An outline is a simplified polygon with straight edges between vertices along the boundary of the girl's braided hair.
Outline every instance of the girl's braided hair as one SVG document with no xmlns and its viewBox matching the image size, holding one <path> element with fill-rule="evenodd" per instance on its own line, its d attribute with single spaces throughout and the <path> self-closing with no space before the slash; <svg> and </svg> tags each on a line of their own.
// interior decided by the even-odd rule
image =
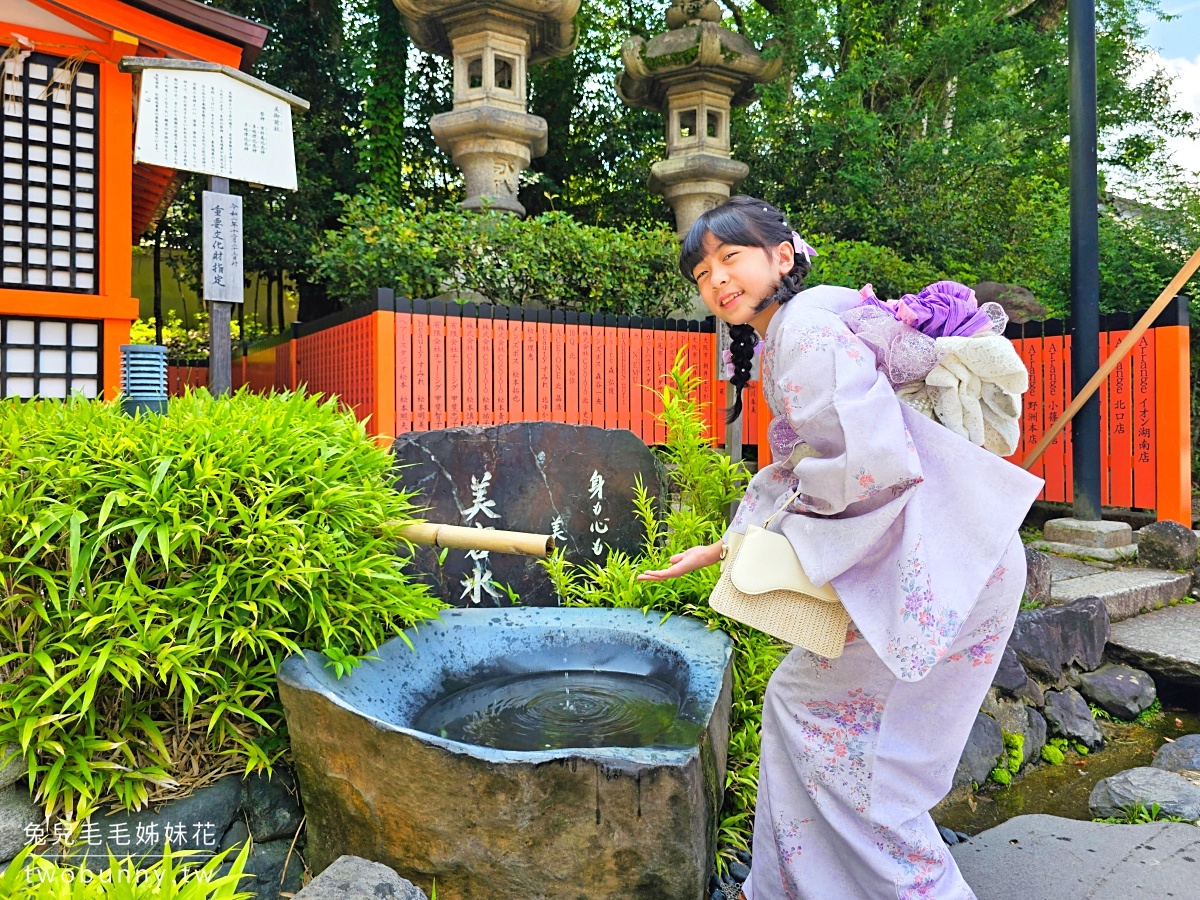
<svg viewBox="0 0 1200 900">
<path fill-rule="evenodd" d="M 684 278 L 694 283 L 693 271 L 706 255 L 704 244 L 709 233 L 719 242 L 732 245 L 760 247 L 772 256 L 779 244 L 792 241 L 793 232 L 781 211 L 769 203 L 749 196 L 739 195 L 702 214 L 691 227 L 682 243 L 679 267 Z M 743 410 L 742 391 L 750 379 L 755 347 L 759 339 L 752 325 L 730 325 L 732 359 L 734 371 L 729 383 L 735 387 L 735 401 L 726 414 L 726 422 L 734 422 Z M 810 265 L 804 253 L 797 253 L 793 267 L 782 279 L 774 294 L 760 303 L 755 312 L 764 310 L 774 303 L 784 304 L 802 290 Z"/>
</svg>

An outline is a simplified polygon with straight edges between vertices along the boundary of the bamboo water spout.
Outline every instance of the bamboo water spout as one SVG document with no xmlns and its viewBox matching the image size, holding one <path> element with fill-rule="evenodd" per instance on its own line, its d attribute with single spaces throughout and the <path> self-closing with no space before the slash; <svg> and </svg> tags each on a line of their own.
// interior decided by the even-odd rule
<svg viewBox="0 0 1200 900">
<path fill-rule="evenodd" d="M 445 548 L 510 553 L 544 558 L 555 548 L 553 535 L 476 528 L 435 523 L 417 523 L 400 529 L 400 536 L 416 544 L 427 545 Z"/>
</svg>

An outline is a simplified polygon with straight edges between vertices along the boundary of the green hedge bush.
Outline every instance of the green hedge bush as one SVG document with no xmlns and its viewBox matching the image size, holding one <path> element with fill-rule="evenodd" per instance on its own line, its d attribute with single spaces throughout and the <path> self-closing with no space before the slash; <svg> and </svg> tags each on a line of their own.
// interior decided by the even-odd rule
<svg viewBox="0 0 1200 900">
<path fill-rule="evenodd" d="M 667 440 L 657 451 L 672 472 L 673 502 L 664 520 L 656 519 L 652 500 L 642 491 L 637 507 L 648 536 L 642 553 L 636 557 L 613 552 L 604 565 L 572 565 L 556 554 L 545 565 L 566 605 L 626 607 L 692 616 L 726 632 L 734 640 L 731 730 L 724 801 L 718 835 L 718 865 L 731 863 L 735 849 L 750 849 L 757 784 L 762 706 L 767 682 L 788 648 L 771 637 L 714 612 L 706 601 L 720 573 L 715 565 L 666 582 L 637 582 L 636 575 L 644 570 L 666 568 L 670 556 L 696 544 L 711 543 L 724 534 L 730 502 L 740 498 L 749 479 L 748 470 L 711 445 L 702 413 L 690 398 L 696 379 L 678 360 L 662 393 Z"/>
<path fill-rule="evenodd" d="M 880 298 L 897 298 L 908 293 L 916 293 L 929 284 L 948 277 L 925 259 L 906 260 L 892 249 L 858 241 L 842 241 L 820 236 L 810 239 L 820 254 L 812 260 L 812 268 L 806 282 L 811 285 L 832 284 L 858 289 L 869 283 Z"/>
<path fill-rule="evenodd" d="M 313 279 L 324 282 L 331 296 L 350 303 L 368 298 L 373 287 L 393 288 L 401 296 L 428 298 L 448 292 L 478 292 L 497 304 L 650 316 L 668 316 L 690 308 L 694 289 L 677 274 L 678 243 L 672 230 L 662 225 L 633 226 L 621 229 L 584 225 L 567 214 L 553 212 L 523 220 L 507 214 L 476 214 L 453 208 L 400 207 L 374 192 L 343 199 L 342 229 L 328 232 L 313 250 Z"/>
<path fill-rule="evenodd" d="M 126 417 L 117 405 L 82 401 L 0 401 L 0 747 L 16 743 L 30 767 L 30 785 L 46 812 L 82 821 L 102 797 L 137 808 L 157 789 L 170 789 L 181 772 L 253 771 L 267 766 L 283 752 L 282 718 L 273 680 L 281 659 L 306 647 L 323 649 L 342 672 L 403 627 L 433 616 L 441 604 L 402 574 L 395 529 L 413 515 L 409 497 L 393 489 L 392 458 L 336 403 L 294 393 L 265 397 L 242 393 L 218 402 L 203 391 L 172 400 L 166 416 Z"/>
</svg>

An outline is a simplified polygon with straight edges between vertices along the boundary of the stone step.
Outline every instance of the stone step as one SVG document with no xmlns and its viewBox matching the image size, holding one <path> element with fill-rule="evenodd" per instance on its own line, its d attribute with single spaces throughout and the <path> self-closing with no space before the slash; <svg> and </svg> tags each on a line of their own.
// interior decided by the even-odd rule
<svg viewBox="0 0 1200 900">
<path fill-rule="evenodd" d="M 1108 609 L 1111 622 L 1117 622 L 1165 606 L 1186 596 L 1191 584 L 1190 574 L 1143 568 L 1124 568 L 1105 570 L 1077 562 L 1077 567 L 1071 570 L 1080 573 L 1064 578 L 1054 571 L 1051 587 L 1051 600 L 1057 604 L 1089 596 L 1099 597 Z"/>
<path fill-rule="evenodd" d="M 1132 898 L 1195 898 L 1200 869 L 1200 828 L 1190 824 L 1161 823 L 1122 825 L 1076 821 L 1045 815 L 1019 816 L 949 849 L 979 900 L 1012 900 L 1017 897 L 1044 900 L 1128 900 Z"/>
<path fill-rule="evenodd" d="M 1127 619 L 1112 626 L 1106 652 L 1109 657 L 1148 672 L 1153 676 L 1162 677 L 1200 687 L 1200 603 L 1187 603 Z"/>
<path fill-rule="evenodd" d="M 1117 568 L 1112 564 L 1092 560 L 1086 561 L 1064 556 L 1049 555 L 1052 582 L 1059 582 L 1088 575 L 1092 575 Z"/>
</svg>

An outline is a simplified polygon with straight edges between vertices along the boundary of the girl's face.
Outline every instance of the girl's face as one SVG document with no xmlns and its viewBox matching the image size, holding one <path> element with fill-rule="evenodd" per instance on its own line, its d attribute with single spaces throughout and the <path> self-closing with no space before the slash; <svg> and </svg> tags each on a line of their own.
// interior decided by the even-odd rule
<svg viewBox="0 0 1200 900">
<path fill-rule="evenodd" d="M 750 324 L 761 334 L 765 334 L 766 326 L 779 305 L 773 304 L 761 312 L 757 312 L 758 305 L 775 293 L 783 276 L 792 270 L 794 262 L 794 248 L 790 242 L 781 243 L 771 254 L 761 247 L 725 244 L 710 233 L 704 238 L 705 255 L 692 271 L 702 299 L 709 311 L 730 325 Z"/>
</svg>

